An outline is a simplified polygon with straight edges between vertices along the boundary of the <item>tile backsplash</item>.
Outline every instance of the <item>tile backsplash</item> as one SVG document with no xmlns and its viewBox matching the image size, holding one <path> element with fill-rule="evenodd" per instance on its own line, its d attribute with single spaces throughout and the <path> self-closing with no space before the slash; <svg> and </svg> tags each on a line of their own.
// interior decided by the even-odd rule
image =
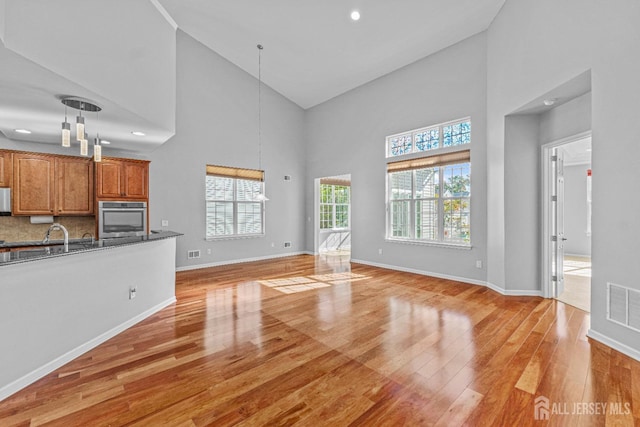
<svg viewBox="0 0 640 427">
<path fill-rule="evenodd" d="M 29 216 L 0 216 L 0 239 L 9 242 L 36 241 L 42 240 L 51 224 L 31 224 Z M 54 221 L 63 225 L 68 231 L 70 239 L 81 238 L 87 233 L 95 235 L 95 217 L 54 217 Z M 62 239 L 63 235 L 62 231 L 52 231 L 51 236 L 52 240 Z"/>
</svg>

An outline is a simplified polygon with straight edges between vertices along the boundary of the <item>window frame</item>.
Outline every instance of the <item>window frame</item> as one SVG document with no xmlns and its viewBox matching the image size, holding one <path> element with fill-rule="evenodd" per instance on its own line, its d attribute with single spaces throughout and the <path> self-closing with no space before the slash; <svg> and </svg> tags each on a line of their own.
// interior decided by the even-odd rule
<svg viewBox="0 0 640 427">
<path fill-rule="evenodd" d="M 205 176 L 205 240 L 210 241 L 240 239 L 265 237 L 266 230 L 265 200 L 240 200 L 238 197 L 238 185 L 240 181 L 245 181 L 258 182 L 260 187 L 259 193 L 253 193 L 265 195 L 264 171 L 231 167 L 212 165 L 207 165 L 207 172 Z M 233 218 L 232 229 L 232 234 L 209 236 L 208 231 L 210 225 L 208 211 L 210 203 L 226 203 L 232 205 L 232 214 Z M 241 205 L 257 204 L 260 203 L 260 227 L 261 231 L 258 233 L 239 233 L 239 216 L 240 212 L 238 208 Z M 207 196 L 207 178 L 214 177 L 232 180 L 232 190 L 233 200 L 215 199 L 209 199 Z"/>
<path fill-rule="evenodd" d="M 444 164 L 437 164 L 422 168 L 417 168 L 400 171 L 387 171 L 387 199 L 386 240 L 391 241 L 436 246 L 441 246 L 463 248 L 471 248 L 471 203 L 472 193 L 470 188 L 468 196 L 445 196 L 445 171 L 448 166 L 468 165 L 469 171 L 469 185 L 471 185 L 471 175 L 472 161 L 468 161 Z M 456 200 L 467 201 L 469 214 L 469 242 L 445 241 L 445 206 L 447 202 Z M 426 201 L 436 203 L 436 221 L 437 225 L 436 234 L 437 240 L 426 238 L 416 237 L 417 227 L 418 203 Z M 433 197 L 417 197 L 416 172 L 424 169 L 437 169 L 438 177 L 437 188 Z M 392 174 L 404 172 L 411 172 L 411 193 L 409 198 L 392 198 Z M 394 203 L 407 204 L 406 213 L 407 221 L 406 226 L 408 233 L 407 237 L 393 235 Z"/>
<path fill-rule="evenodd" d="M 413 154 L 418 154 L 422 156 L 428 156 L 432 153 L 438 152 L 442 150 L 453 149 L 461 149 L 468 146 L 471 142 L 471 117 L 466 117 L 450 121 L 419 128 L 390 135 L 385 138 L 385 158 L 396 158 Z M 469 134 L 468 141 L 457 144 L 444 145 L 444 128 L 467 122 L 469 123 L 469 131 L 460 134 Z M 411 146 L 409 151 L 393 154 L 391 141 L 395 138 L 405 138 L 410 135 L 410 142 Z M 430 137 L 426 142 L 422 137 L 419 142 L 416 137 L 425 133 L 430 135 L 435 129 L 438 134 L 438 145 L 432 148 Z M 419 143 L 426 144 L 427 148 L 423 150 L 417 149 Z"/>
<path fill-rule="evenodd" d="M 467 117 L 391 135 L 385 138 L 385 153 L 387 160 L 386 183 L 386 221 L 385 240 L 393 242 L 464 249 L 472 249 L 472 217 L 471 206 L 472 202 L 471 185 L 472 180 L 471 141 L 471 117 Z M 468 215 L 468 241 L 445 241 L 445 203 L 452 200 L 467 200 L 468 205 L 465 211 L 459 211 L 460 216 Z M 467 196 L 445 196 L 445 179 L 444 175 L 446 167 L 458 164 L 468 164 L 469 178 L 469 191 Z M 437 240 L 416 237 L 419 232 L 416 228 L 418 211 L 418 203 L 423 201 L 436 202 Z M 434 197 L 416 197 L 416 170 L 438 168 L 438 188 Z M 392 177 L 394 172 L 411 170 L 411 198 L 393 199 Z M 468 130 L 455 135 L 469 135 L 458 138 L 463 142 L 444 146 L 444 135 L 443 128 L 468 122 Z M 420 150 L 416 149 L 416 140 L 415 135 L 430 131 L 438 128 L 438 146 Z M 411 149 L 404 153 L 393 154 L 391 150 L 391 139 L 396 137 L 411 135 Z M 404 219 L 402 226 L 407 228 L 407 237 L 394 236 L 394 225 L 393 221 L 395 212 L 400 212 Z M 402 211 L 396 209 L 395 206 L 403 206 Z"/>
<path fill-rule="evenodd" d="M 320 231 L 342 231 L 350 229 L 351 219 L 351 189 L 350 185 L 347 185 L 335 183 L 326 183 L 320 182 L 320 198 L 319 202 L 320 220 Z M 337 209 L 338 206 L 346 206 L 347 210 L 347 225 L 344 227 L 336 227 Z M 348 199 L 346 203 L 340 203 L 336 202 L 336 187 L 342 187 L 347 188 Z M 330 206 L 331 208 L 331 227 L 323 227 L 324 217 L 323 207 Z M 323 202 L 323 186 L 331 187 L 331 203 Z"/>
</svg>

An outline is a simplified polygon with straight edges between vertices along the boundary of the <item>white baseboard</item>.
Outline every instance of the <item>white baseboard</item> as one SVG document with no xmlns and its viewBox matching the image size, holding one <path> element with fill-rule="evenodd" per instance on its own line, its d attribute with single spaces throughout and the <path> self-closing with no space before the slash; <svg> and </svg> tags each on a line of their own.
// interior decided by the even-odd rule
<svg viewBox="0 0 640 427">
<path fill-rule="evenodd" d="M 509 296 L 542 296 L 542 291 L 538 290 L 506 290 L 499 287 L 488 282 L 480 280 L 462 277 L 409 268 L 361 260 L 352 259 L 351 262 L 399 271 L 434 277 L 471 284 L 475 285 L 484 286 L 502 295 Z"/>
<path fill-rule="evenodd" d="M 542 290 L 516 290 L 504 289 L 500 287 L 489 282 L 487 282 L 486 285 L 489 288 L 505 296 L 525 296 L 544 297 Z"/>
<path fill-rule="evenodd" d="M 488 284 L 484 281 L 478 280 L 432 272 L 421 270 L 385 264 L 361 260 L 353 259 L 352 258 L 351 262 L 361 264 L 393 270 L 411 273 L 428 276 L 462 282 L 476 285 L 485 286 Z"/>
<path fill-rule="evenodd" d="M 308 255 L 313 255 L 313 252 L 303 251 L 299 251 L 297 252 L 293 252 L 266 256 L 232 260 L 203 264 L 192 265 L 186 266 L 177 267 L 175 271 L 185 271 L 194 270 L 212 267 L 242 263 L 258 261 L 280 258 L 305 254 Z"/>
<path fill-rule="evenodd" d="M 597 341 L 638 361 L 640 361 L 640 351 L 617 341 L 597 332 L 590 328 L 587 333 L 588 337 Z"/>
<path fill-rule="evenodd" d="M 171 304 L 176 302 L 175 296 L 153 307 L 125 322 L 98 336 L 38 368 L 0 389 L 0 401 L 8 397 L 57 369 L 76 358 L 106 341 Z"/>
</svg>

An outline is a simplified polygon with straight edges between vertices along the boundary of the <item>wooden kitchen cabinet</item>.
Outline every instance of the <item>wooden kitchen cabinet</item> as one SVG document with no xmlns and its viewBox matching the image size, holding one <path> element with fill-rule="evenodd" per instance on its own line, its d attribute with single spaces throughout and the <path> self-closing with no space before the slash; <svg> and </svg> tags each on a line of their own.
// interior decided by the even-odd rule
<svg viewBox="0 0 640 427">
<path fill-rule="evenodd" d="M 67 156 L 57 156 L 32 153 L 13 153 L 13 196 L 12 211 L 13 215 L 53 215 L 57 216 L 82 215 L 91 215 L 94 211 L 94 204 L 93 165 L 91 159 Z"/>
<path fill-rule="evenodd" d="M 125 200 L 129 199 L 140 200 L 144 200 L 148 199 L 148 180 L 149 162 L 141 160 L 109 158 L 103 158 L 101 163 L 95 163 L 96 169 L 96 199 L 114 199 Z"/>
<path fill-rule="evenodd" d="M 0 150 L 0 188 L 5 187 L 11 187 L 12 175 L 12 152 Z"/>
<path fill-rule="evenodd" d="M 13 153 L 13 170 L 12 215 L 53 215 L 55 210 L 55 158 L 51 156 L 41 155 L 30 153 Z"/>
<path fill-rule="evenodd" d="M 91 159 L 68 157 L 56 158 L 55 172 L 56 182 L 56 215 L 91 215 L 94 211 L 94 178 L 93 163 Z"/>
</svg>

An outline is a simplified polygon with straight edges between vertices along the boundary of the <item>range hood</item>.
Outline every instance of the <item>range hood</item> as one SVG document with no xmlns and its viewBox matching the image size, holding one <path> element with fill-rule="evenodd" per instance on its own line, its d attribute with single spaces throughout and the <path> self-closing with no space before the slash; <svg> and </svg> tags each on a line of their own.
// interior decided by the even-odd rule
<svg viewBox="0 0 640 427">
<path fill-rule="evenodd" d="M 0 188 L 0 216 L 7 216 L 11 215 L 11 188 Z"/>
</svg>

